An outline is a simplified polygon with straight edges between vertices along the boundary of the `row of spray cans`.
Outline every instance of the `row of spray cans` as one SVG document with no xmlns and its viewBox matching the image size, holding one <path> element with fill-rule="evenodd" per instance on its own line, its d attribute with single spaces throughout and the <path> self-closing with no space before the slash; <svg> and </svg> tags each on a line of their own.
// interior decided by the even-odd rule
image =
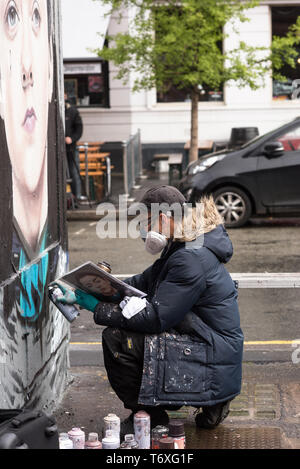
<svg viewBox="0 0 300 469">
<path fill-rule="evenodd" d="M 59 448 L 64 450 L 71 449 L 102 449 L 102 445 L 98 438 L 98 433 L 89 433 L 87 441 L 84 432 L 79 428 L 75 427 L 67 433 L 59 433 Z"/>
<path fill-rule="evenodd" d="M 85 439 L 85 433 L 79 428 L 73 428 L 67 433 L 60 434 L 59 440 L 61 449 L 151 449 L 186 449 L 185 438 L 184 424 L 181 420 L 171 419 L 168 427 L 162 426 L 157 426 L 151 431 L 151 423 L 149 414 L 143 411 L 139 411 L 134 416 L 134 434 L 125 435 L 124 441 L 120 443 L 120 418 L 114 414 L 108 414 L 104 419 L 103 435 L 102 442 L 99 441 L 97 433 L 89 433 L 87 441 Z"/>
</svg>

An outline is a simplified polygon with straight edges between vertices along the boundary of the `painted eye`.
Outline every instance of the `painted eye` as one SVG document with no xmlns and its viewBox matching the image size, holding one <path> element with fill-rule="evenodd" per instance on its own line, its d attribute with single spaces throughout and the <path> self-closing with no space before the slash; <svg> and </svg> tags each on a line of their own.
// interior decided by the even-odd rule
<svg viewBox="0 0 300 469">
<path fill-rule="evenodd" d="M 7 13 L 6 20 L 9 30 L 12 30 L 16 28 L 18 21 L 19 23 L 19 18 L 14 2 L 11 2 L 11 3 L 9 6 Z"/>
<path fill-rule="evenodd" d="M 40 27 L 41 21 L 41 17 L 39 11 L 40 10 L 36 7 L 35 7 L 33 12 L 32 19 L 33 28 L 37 31 Z"/>
</svg>

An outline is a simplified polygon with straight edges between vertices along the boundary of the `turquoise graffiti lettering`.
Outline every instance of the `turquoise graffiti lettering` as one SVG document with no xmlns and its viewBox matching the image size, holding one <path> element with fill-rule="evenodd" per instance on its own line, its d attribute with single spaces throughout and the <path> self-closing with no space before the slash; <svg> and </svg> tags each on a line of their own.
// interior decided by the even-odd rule
<svg viewBox="0 0 300 469">
<path fill-rule="evenodd" d="M 21 291 L 20 296 L 20 313 L 22 317 L 31 320 L 29 321 L 34 321 L 38 318 L 42 311 L 43 306 L 43 302 L 47 277 L 49 261 L 49 254 L 47 253 L 36 263 L 25 269 L 24 268 L 28 262 L 24 250 L 21 248 L 19 268 L 22 270 L 20 277 L 21 282 L 24 292 Z M 46 237 L 44 235 L 43 241 L 41 245 L 40 252 L 44 250 Z"/>
</svg>

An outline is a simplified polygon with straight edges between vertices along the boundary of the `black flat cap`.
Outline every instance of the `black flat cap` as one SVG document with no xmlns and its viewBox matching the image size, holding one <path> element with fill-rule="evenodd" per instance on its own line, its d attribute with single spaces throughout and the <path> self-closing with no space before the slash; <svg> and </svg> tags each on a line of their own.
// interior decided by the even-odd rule
<svg viewBox="0 0 300 469">
<path fill-rule="evenodd" d="M 151 204 L 156 203 L 160 204 L 164 203 L 170 205 L 170 206 L 175 203 L 182 205 L 187 202 L 182 193 L 177 189 L 175 187 L 166 185 L 161 185 L 163 186 L 158 186 L 150 188 L 144 195 L 140 201 L 140 203 L 145 204 L 149 208 L 151 208 Z"/>
</svg>

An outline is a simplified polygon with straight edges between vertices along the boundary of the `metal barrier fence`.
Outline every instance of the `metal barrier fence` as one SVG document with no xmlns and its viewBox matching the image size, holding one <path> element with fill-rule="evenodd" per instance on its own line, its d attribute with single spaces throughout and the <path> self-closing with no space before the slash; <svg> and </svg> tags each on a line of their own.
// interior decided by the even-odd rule
<svg viewBox="0 0 300 469">
<path fill-rule="evenodd" d="M 77 160 L 79 165 L 80 165 L 79 160 L 79 151 L 83 149 L 85 154 L 85 189 L 86 195 L 90 200 L 90 194 L 89 179 L 89 175 L 88 170 L 89 172 L 88 165 L 88 148 L 89 144 L 87 142 L 82 145 L 80 145 L 76 146 Z"/>
<path fill-rule="evenodd" d="M 300 288 L 300 273 L 231 273 L 230 275 L 235 282 L 237 282 L 239 288 L 294 288 Z M 128 278 L 137 274 L 118 274 L 113 276 L 121 279 Z"/>
<path fill-rule="evenodd" d="M 135 187 L 136 180 L 142 176 L 142 172 L 143 168 L 142 161 L 141 134 L 140 129 L 138 129 L 137 133 L 133 135 L 127 140 L 122 142 L 123 156 L 123 166 L 124 194 L 128 197 L 131 191 Z"/>
<path fill-rule="evenodd" d="M 76 149 L 77 157 L 77 161 L 79 161 L 79 151 L 84 149 L 85 160 L 84 158 L 85 168 L 85 177 L 84 175 L 85 192 L 89 201 L 91 199 L 90 188 L 90 177 L 94 174 L 89 171 L 89 164 L 88 157 L 90 143 L 85 142 L 81 145 L 77 145 Z M 109 156 L 106 156 L 105 158 L 104 187 L 104 198 L 108 198 L 111 194 L 111 160 Z M 91 144 L 92 147 L 95 147 L 95 144 Z"/>
</svg>

